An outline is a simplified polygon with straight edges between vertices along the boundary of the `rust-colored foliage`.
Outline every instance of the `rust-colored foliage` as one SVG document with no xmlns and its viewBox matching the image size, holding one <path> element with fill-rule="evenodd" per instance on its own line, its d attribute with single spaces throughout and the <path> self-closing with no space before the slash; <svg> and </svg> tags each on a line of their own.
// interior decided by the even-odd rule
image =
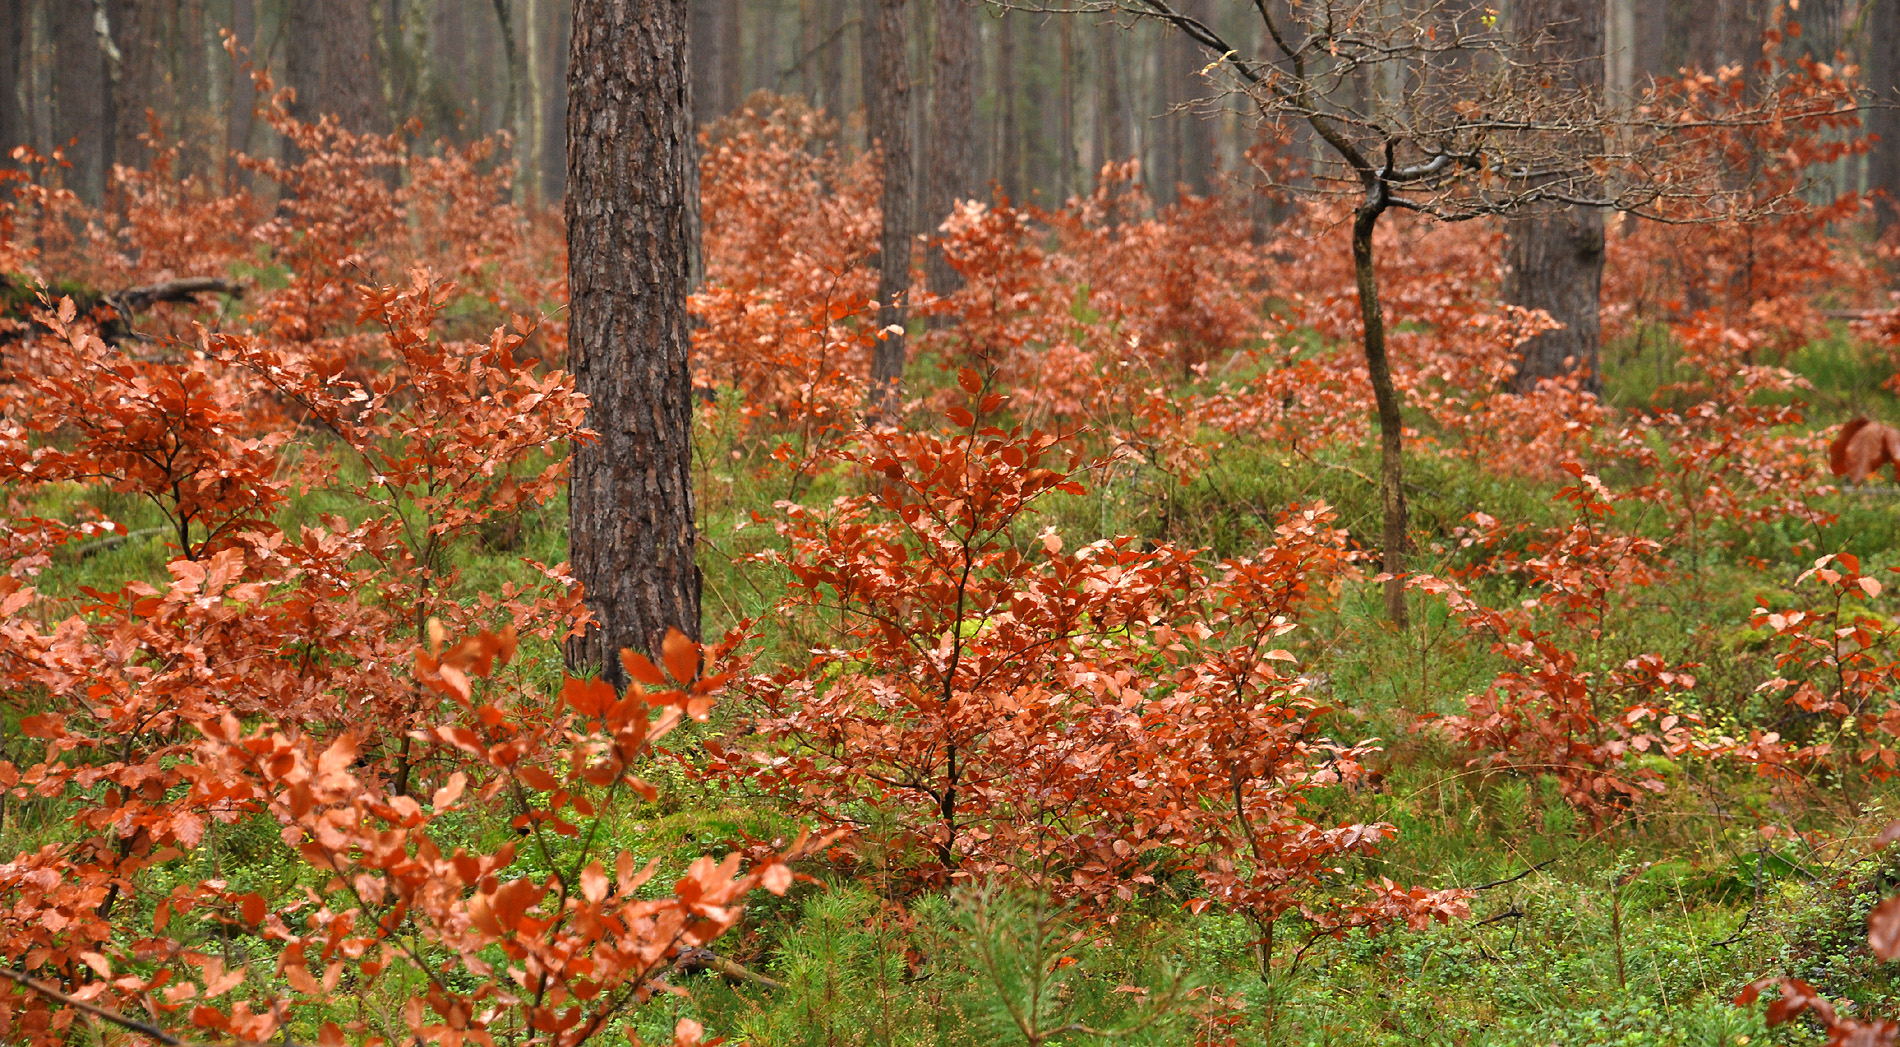
<svg viewBox="0 0 1900 1047">
<path fill-rule="evenodd" d="M 1828 449 L 1829 470 L 1836 476 L 1844 477 L 1854 484 L 1862 483 L 1884 466 L 1893 466 L 1896 480 L 1900 480 L 1900 430 L 1857 416 L 1845 424 Z"/>
<path fill-rule="evenodd" d="M 783 504 L 780 526 L 793 593 L 782 612 L 797 620 L 839 622 L 803 663 L 751 680 L 768 749 L 725 753 L 727 768 L 746 769 L 808 815 L 867 836 L 894 854 L 895 869 L 931 882 L 1007 873 L 1054 892 L 1103 901 L 1131 897 L 1162 876 L 1192 875 L 1210 900 L 1252 916 L 1266 937 L 1279 914 L 1298 908 L 1318 934 L 1460 913 L 1460 894 L 1376 888 L 1368 900 L 1323 904 L 1309 889 L 1333 877 L 1335 864 L 1391 835 L 1386 824 L 1316 825 L 1300 812 L 1309 789 L 1358 777 L 1366 747 L 1332 744 L 1311 729 L 1324 709 L 1293 670 L 1295 656 L 1279 646 L 1304 609 L 1336 583 L 1349 560 L 1324 508 L 1290 511 L 1272 547 L 1204 574 L 1190 550 L 1118 537 L 1071 549 L 1053 528 L 1033 529 L 1036 503 L 1059 493 L 1080 493 L 1078 449 L 1072 438 L 992 422 L 1006 402 L 967 367 L 958 379 L 966 399 L 938 430 L 865 432 L 839 453 L 880 488 L 822 509 Z"/>
<path fill-rule="evenodd" d="M 220 275 L 237 257 L 277 269 L 240 304 L 175 303 L 134 319 L 44 296 L 31 324 L 11 324 L 0 469 L 9 490 L 0 589 L 0 688 L 22 728 L 0 764 L 0 789 L 67 825 L 58 842 L 0 861 L 0 958 L 18 976 L 0 984 L 0 1039 L 46 1045 L 70 1042 L 80 1002 L 188 1039 L 261 1041 L 306 1033 L 317 1042 L 485 1042 L 502 1027 L 523 1042 L 575 1045 L 609 1029 L 660 986 L 676 955 L 732 928 L 751 889 L 785 890 L 801 844 L 689 867 L 668 892 L 643 885 L 655 870 L 598 848 L 602 818 L 653 790 L 637 777 L 669 730 L 701 718 L 727 681 L 727 650 L 670 637 L 659 668 L 629 655 L 636 688 L 621 696 L 597 681 L 568 679 L 550 696 L 520 667 L 517 636 L 556 642 L 582 624 L 579 594 L 561 567 L 531 565 L 540 582 L 469 594 L 454 571 L 450 549 L 556 495 L 567 446 L 592 437 L 561 359 L 561 331 L 510 314 L 552 303 L 560 288 L 534 253 L 547 231 L 495 201 L 508 176 L 483 166 L 484 148 L 412 158 L 401 135 L 364 137 L 292 121 L 277 103 L 266 114 L 298 147 L 296 162 L 240 161 L 282 194 L 266 219 L 253 199 L 171 176 L 166 150 L 150 172 L 120 172 L 126 208 L 73 226 L 74 200 L 19 176 L 5 214 L 7 264 L 27 276 L 59 271 L 107 229 L 123 249 L 97 255 L 84 275 L 114 287 L 176 275 Z M 82 542 L 146 540 L 95 508 L 68 522 L 38 516 L 35 504 L 78 485 L 99 485 L 150 504 L 165 521 L 162 581 L 132 580 L 57 600 L 35 587 L 55 555 L 88 556 Z M 200 861 L 217 834 L 258 819 L 273 824 L 287 878 L 270 891 L 237 892 Z M 500 809 L 520 835 L 505 844 L 446 848 L 441 831 L 474 813 Z M 398 966 L 420 986 L 345 1023 L 336 994 L 370 992 Z M 291 492 L 322 494 L 336 514 L 285 524 Z M 202 941 L 234 932 L 265 942 L 240 966 Z M 378 284 L 375 272 L 410 263 L 435 263 L 470 282 L 458 285 L 417 267 L 405 283 Z M 37 226 L 68 235 L 12 239 Z"/>
</svg>

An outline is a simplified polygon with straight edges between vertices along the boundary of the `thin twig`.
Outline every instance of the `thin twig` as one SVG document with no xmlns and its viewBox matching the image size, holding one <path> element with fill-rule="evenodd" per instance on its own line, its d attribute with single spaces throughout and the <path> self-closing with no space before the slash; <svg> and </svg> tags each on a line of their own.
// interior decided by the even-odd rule
<svg viewBox="0 0 1900 1047">
<path fill-rule="evenodd" d="M 1480 892 L 1521 880 L 1557 861 L 1557 858 L 1552 858 L 1528 868 L 1517 875 L 1488 883 L 1468 889 L 1474 892 Z"/>
<path fill-rule="evenodd" d="M 202 1047 L 200 1045 L 169 1034 L 152 1025 L 132 1019 L 118 1013 L 68 995 L 13 968 L 0 967 L 0 975 L 31 991 L 88 1014 L 153 1039 L 169 1047 Z M 295 1047 L 287 1038 L 283 1043 L 288 1047 Z"/>
</svg>

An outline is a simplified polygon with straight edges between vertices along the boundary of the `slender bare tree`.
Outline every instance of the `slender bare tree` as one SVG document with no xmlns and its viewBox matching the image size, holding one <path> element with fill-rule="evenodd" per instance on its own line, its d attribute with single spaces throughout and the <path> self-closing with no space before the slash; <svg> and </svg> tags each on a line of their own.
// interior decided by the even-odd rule
<svg viewBox="0 0 1900 1047">
<path fill-rule="evenodd" d="M 1601 47 L 1565 46 L 1552 25 L 1511 27 L 1488 15 L 1471 24 L 1451 11 L 1465 0 L 1316 0 L 1279 4 L 1264 0 L 1241 6 L 1271 43 L 1264 56 L 1225 37 L 1215 14 L 1168 0 L 1086 0 L 1082 4 L 1032 7 L 1051 14 L 1082 10 L 1161 22 L 1201 46 L 1207 90 L 1242 94 L 1267 125 L 1305 125 L 1323 146 L 1308 190 L 1351 200 L 1351 248 L 1362 323 L 1362 343 L 1378 414 L 1386 612 L 1395 623 L 1406 620 L 1403 581 L 1409 535 L 1403 478 L 1403 418 L 1386 347 L 1386 319 L 1375 268 L 1375 231 L 1386 214 L 1403 209 L 1444 221 L 1535 215 L 1557 208 L 1605 209 L 1681 221 L 1685 212 L 1714 220 L 1737 221 L 1768 206 L 1742 181 L 1711 178 L 1691 161 L 1696 140 L 1717 125 L 1743 127 L 1774 121 L 1837 119 L 1859 107 L 1825 98 L 1784 111 L 1780 94 L 1757 82 L 1748 107 L 1688 124 L 1657 106 L 1612 106 L 1603 96 Z M 1425 90 L 1416 71 L 1438 69 Z M 1723 0 L 1740 10 L 1752 0 Z"/>
</svg>

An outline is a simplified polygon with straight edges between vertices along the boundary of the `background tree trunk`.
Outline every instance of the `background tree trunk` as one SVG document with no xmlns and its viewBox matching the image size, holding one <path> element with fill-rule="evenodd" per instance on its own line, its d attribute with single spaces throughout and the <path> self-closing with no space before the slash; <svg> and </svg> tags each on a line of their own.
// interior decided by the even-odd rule
<svg viewBox="0 0 1900 1047">
<path fill-rule="evenodd" d="M 1867 56 L 1864 68 L 1868 86 L 1887 107 L 1869 109 L 1866 119 L 1866 130 L 1879 136 L 1868 155 L 1868 189 L 1883 191 L 1886 197 L 1876 203 L 1876 215 L 1879 229 L 1884 233 L 1900 215 L 1900 110 L 1890 106 L 1900 106 L 1900 3 L 1877 1 L 1869 12 L 1867 31 Z"/>
<path fill-rule="evenodd" d="M 291 0 L 284 31 L 287 79 L 298 95 L 291 112 L 302 120 L 314 122 L 323 115 L 334 115 L 344 129 L 358 133 L 382 131 L 386 124 L 378 96 L 374 32 L 370 0 Z"/>
<path fill-rule="evenodd" d="M 30 142 L 27 114 L 21 100 L 29 93 L 22 90 L 29 26 L 29 13 L 26 0 L 0 0 L 0 167 L 11 164 L 6 156 L 13 148 Z"/>
<path fill-rule="evenodd" d="M 910 252 L 912 197 L 912 165 L 909 130 L 909 87 L 905 0 L 863 0 L 862 77 L 867 133 L 873 146 L 880 149 L 882 231 L 879 254 L 879 327 L 901 327 L 905 320 L 904 300 L 910 288 Z M 873 403 L 884 408 L 893 407 L 905 361 L 905 342 L 903 333 L 883 334 L 874 351 L 871 373 Z"/>
<path fill-rule="evenodd" d="M 929 135 L 928 194 L 923 217 L 933 235 L 937 224 L 948 216 L 958 198 L 970 198 L 976 189 L 973 165 L 976 11 L 966 0 L 936 0 L 935 74 Z M 925 266 L 928 288 L 934 294 L 947 294 L 962 284 L 939 248 L 933 245 L 927 253 Z"/>
<path fill-rule="evenodd" d="M 996 92 L 999 115 L 996 126 L 997 138 L 997 180 L 1012 203 L 1021 204 L 1024 193 L 1021 146 L 1016 91 L 1015 87 L 1017 18 L 1006 10 L 999 18 Z"/>
<path fill-rule="evenodd" d="M 1533 388 L 1539 380 L 1579 371 L 1588 389 L 1600 389 L 1600 305 L 1605 229 L 1600 209 L 1540 205 L 1507 221 L 1505 299 L 1510 304 L 1544 311 L 1565 328 L 1537 335 L 1523 346 L 1523 359 L 1511 385 L 1519 393 Z M 1605 85 L 1603 0 L 1523 0 L 1513 7 L 1514 33 L 1523 44 L 1520 60 L 1548 62 L 1554 91 L 1561 93 L 1593 92 L 1600 98 Z"/>
<path fill-rule="evenodd" d="M 1123 82 L 1124 73 L 1119 51 L 1119 38 L 1123 30 L 1118 26 L 1110 25 L 1099 28 L 1099 72 L 1100 96 L 1097 121 L 1098 159 L 1100 163 L 1123 162 L 1130 158 L 1131 152 L 1128 140 Z"/>
<path fill-rule="evenodd" d="M 700 598 L 695 543 L 691 456 L 692 402 L 688 358 L 688 166 L 693 162 L 685 0 L 575 0 L 570 47 L 566 208 L 570 290 L 569 364 L 580 390 L 591 399 L 588 424 L 599 433 L 598 442 L 575 449 L 570 478 L 570 559 L 598 623 L 568 649 L 571 665 L 598 670 L 620 687 L 626 679 L 615 652 L 625 647 L 656 654 L 669 625 L 698 637 Z"/>
<path fill-rule="evenodd" d="M 110 33 L 119 55 L 117 74 L 111 81 L 114 120 L 113 163 L 142 168 L 150 163 L 150 152 L 141 139 L 149 130 L 148 109 L 165 116 L 175 109 L 178 99 L 165 99 L 161 46 L 166 13 L 160 0 L 113 0 L 108 5 Z"/>
<path fill-rule="evenodd" d="M 65 173 L 66 184 L 89 203 L 101 202 L 109 169 L 113 128 L 109 120 L 109 69 L 94 28 L 94 10 L 91 0 L 68 0 L 48 7 L 56 56 L 53 68 L 52 145 L 65 150 L 71 169 Z"/>
<path fill-rule="evenodd" d="M 740 52 L 740 9 L 737 0 L 691 0 L 693 114 L 696 123 L 702 127 L 731 112 L 740 102 L 739 76 L 744 58 Z"/>
</svg>

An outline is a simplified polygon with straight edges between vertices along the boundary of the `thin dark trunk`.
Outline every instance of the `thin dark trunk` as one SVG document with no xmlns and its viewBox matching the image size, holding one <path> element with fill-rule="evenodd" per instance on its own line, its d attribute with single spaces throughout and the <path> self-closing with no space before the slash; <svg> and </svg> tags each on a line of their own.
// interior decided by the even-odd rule
<svg viewBox="0 0 1900 1047">
<path fill-rule="evenodd" d="M 697 637 L 700 627 L 690 447 L 693 405 L 688 360 L 689 165 L 693 164 L 686 0 L 575 0 L 570 48 L 566 196 L 570 293 L 569 365 L 590 403 L 588 423 L 600 437 L 574 450 L 570 484 L 570 557 L 596 622 L 568 650 L 569 661 L 625 686 L 625 673 L 615 653 L 624 647 L 656 654 L 669 626 Z"/>
<path fill-rule="evenodd" d="M 1400 626 L 1407 621 L 1403 580 L 1408 540 L 1408 521 L 1403 489 L 1402 458 L 1402 417 L 1388 362 L 1382 304 L 1379 296 L 1374 263 L 1374 235 L 1378 221 L 1387 207 L 1387 191 L 1381 183 L 1368 189 L 1368 200 L 1356 210 L 1352 241 L 1356 282 L 1364 329 L 1363 344 L 1378 412 L 1381 446 L 1380 484 L 1383 522 L 1383 572 L 1387 577 L 1384 590 L 1388 620 Z"/>
<path fill-rule="evenodd" d="M 936 0 L 935 78 L 929 134 L 928 197 L 924 218 L 931 231 L 949 215 L 957 200 L 970 197 L 974 191 L 973 154 L 976 10 L 964 0 Z M 961 285 L 961 279 L 948 262 L 941 249 L 933 244 L 926 256 L 926 272 L 929 290 L 934 294 L 947 294 Z"/>
<path fill-rule="evenodd" d="M 878 324 L 884 331 L 874 351 L 871 372 L 873 406 L 887 412 L 896 405 L 905 361 L 905 302 L 910 286 L 910 231 L 912 166 L 909 130 L 909 86 L 905 0 L 864 0 L 862 11 L 862 78 L 867 133 L 873 147 L 880 151 L 882 229 L 879 249 Z"/>
<path fill-rule="evenodd" d="M 1523 346 L 1523 358 L 1511 386 L 1520 393 L 1533 388 L 1540 380 L 1578 373 L 1587 389 L 1600 389 L 1600 297 L 1605 245 L 1602 211 L 1593 208 L 1536 205 L 1516 215 L 1507 223 L 1505 301 L 1522 308 L 1542 310 L 1565 327 L 1537 335 Z M 1542 63 L 1550 88 L 1563 97 L 1589 96 L 1601 99 L 1605 85 L 1603 0 L 1523 0 L 1513 8 L 1514 27 L 1525 61 Z M 1585 156 L 1600 151 L 1601 143 L 1570 134 L 1563 143 Z"/>
</svg>

